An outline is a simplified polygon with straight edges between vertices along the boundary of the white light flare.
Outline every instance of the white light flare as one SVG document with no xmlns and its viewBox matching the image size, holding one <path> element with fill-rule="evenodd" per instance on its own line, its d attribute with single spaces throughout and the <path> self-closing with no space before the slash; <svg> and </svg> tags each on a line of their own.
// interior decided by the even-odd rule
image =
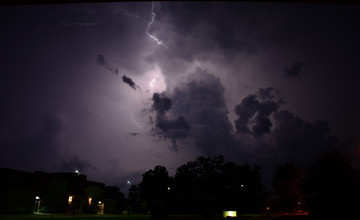
<svg viewBox="0 0 360 220">
<path fill-rule="evenodd" d="M 153 88 L 154 86 L 155 81 L 156 83 L 156 78 L 155 79 L 154 77 L 150 83 L 150 87 Z"/>
<path fill-rule="evenodd" d="M 166 86 L 164 77 L 161 71 L 157 65 L 156 65 L 154 69 L 146 73 L 146 78 L 151 79 L 148 85 L 147 84 L 148 90 L 151 94 L 151 95 L 155 92 L 162 92 L 166 90 Z"/>
</svg>

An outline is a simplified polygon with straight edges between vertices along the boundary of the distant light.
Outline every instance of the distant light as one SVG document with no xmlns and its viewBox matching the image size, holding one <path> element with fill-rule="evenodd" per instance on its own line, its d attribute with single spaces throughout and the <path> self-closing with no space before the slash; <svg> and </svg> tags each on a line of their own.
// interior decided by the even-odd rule
<svg viewBox="0 0 360 220">
<path fill-rule="evenodd" d="M 69 196 L 68 201 L 69 206 L 72 202 L 73 198 L 72 196 L 71 196 Z"/>
<path fill-rule="evenodd" d="M 92 202 L 92 198 L 90 197 L 89 196 L 88 201 L 88 202 L 90 206 Z"/>
<path fill-rule="evenodd" d="M 75 170 L 75 173 L 79 174 L 79 170 Z"/>
<path fill-rule="evenodd" d="M 40 197 L 38 196 L 36 196 L 36 200 L 40 200 Z"/>
<path fill-rule="evenodd" d="M 131 183 L 128 179 L 127 184 L 130 185 L 131 185 Z"/>
<path fill-rule="evenodd" d="M 100 201 L 97 203 L 101 204 L 103 202 Z"/>
<path fill-rule="evenodd" d="M 168 187 L 166 188 L 169 190 L 172 188 Z"/>
<path fill-rule="evenodd" d="M 266 209 L 268 212 L 270 208 L 269 207 L 268 205 L 266 208 Z"/>
<path fill-rule="evenodd" d="M 244 187 L 244 185 L 242 184 L 239 186 Z"/>
<path fill-rule="evenodd" d="M 236 211 L 225 211 L 224 210 L 223 215 L 224 218 L 229 217 L 237 217 L 237 215 Z"/>
</svg>

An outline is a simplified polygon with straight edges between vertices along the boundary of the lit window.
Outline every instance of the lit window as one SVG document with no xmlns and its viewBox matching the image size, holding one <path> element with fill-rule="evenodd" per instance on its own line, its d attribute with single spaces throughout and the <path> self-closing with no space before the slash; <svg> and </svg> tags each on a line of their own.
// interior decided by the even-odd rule
<svg viewBox="0 0 360 220">
<path fill-rule="evenodd" d="M 71 196 L 69 196 L 68 201 L 69 206 L 72 202 L 73 198 L 72 196 Z"/>
<path fill-rule="evenodd" d="M 223 214 L 224 219 L 225 218 L 229 216 L 230 217 L 236 217 L 237 215 L 236 211 L 224 211 Z"/>
<path fill-rule="evenodd" d="M 89 204 L 90 206 L 92 202 L 92 198 L 90 196 L 88 199 Z"/>
</svg>

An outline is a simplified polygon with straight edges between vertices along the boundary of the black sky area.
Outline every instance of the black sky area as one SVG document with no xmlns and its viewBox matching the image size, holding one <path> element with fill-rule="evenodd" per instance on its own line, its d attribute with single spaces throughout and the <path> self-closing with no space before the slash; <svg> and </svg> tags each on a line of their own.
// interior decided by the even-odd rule
<svg viewBox="0 0 360 220">
<path fill-rule="evenodd" d="M 118 186 L 126 192 L 126 181 L 139 182 L 143 173 L 157 165 L 165 165 L 172 175 L 179 166 L 202 155 L 210 156 L 222 153 L 228 161 L 255 163 L 263 166 L 263 182 L 270 183 L 275 165 L 290 161 L 306 167 L 312 163 L 315 157 L 332 149 L 337 149 L 346 154 L 355 167 L 360 168 L 360 129 L 359 66 L 360 35 L 358 26 L 360 19 L 360 5 L 349 3 L 315 2 L 299 1 L 295 3 L 285 1 L 229 2 L 100 2 L 62 1 L 57 4 L 41 4 L 46 2 L 16 2 L 0 5 L 1 26 L 0 45 L 1 50 L 0 109 L 0 167 L 29 171 L 70 172 L 78 169 L 90 179 Z"/>
</svg>

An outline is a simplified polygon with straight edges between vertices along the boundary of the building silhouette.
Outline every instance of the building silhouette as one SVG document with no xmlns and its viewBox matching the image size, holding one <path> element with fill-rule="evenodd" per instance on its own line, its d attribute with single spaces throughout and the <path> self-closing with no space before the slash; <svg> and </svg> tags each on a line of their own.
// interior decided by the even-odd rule
<svg viewBox="0 0 360 220">
<path fill-rule="evenodd" d="M 79 173 L 72 173 L 68 172 L 58 173 L 48 173 L 36 171 L 33 173 L 10 169 L 0 168 L 0 213 L 31 213 L 35 212 L 58 213 L 103 213 L 104 207 L 104 194 L 105 184 L 87 180 L 87 176 Z"/>
</svg>

